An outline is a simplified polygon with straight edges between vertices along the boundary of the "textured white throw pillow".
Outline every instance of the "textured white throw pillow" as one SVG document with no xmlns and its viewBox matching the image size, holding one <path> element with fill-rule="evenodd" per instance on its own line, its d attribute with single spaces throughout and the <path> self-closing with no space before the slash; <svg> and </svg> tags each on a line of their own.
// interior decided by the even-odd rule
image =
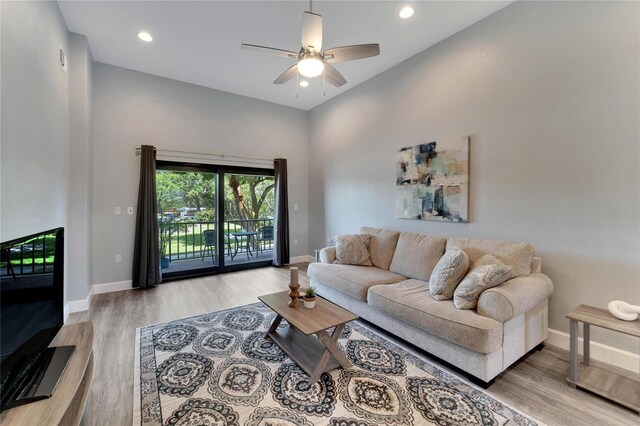
<svg viewBox="0 0 640 426">
<path fill-rule="evenodd" d="M 431 274 L 429 281 L 429 290 L 432 297 L 437 300 L 449 300 L 453 298 L 454 291 L 467 272 L 469 265 L 469 258 L 463 250 L 457 247 L 454 247 L 445 253 L 443 257 L 439 260 Z"/>
<path fill-rule="evenodd" d="M 364 266 L 372 266 L 372 265 L 368 248 L 371 235 L 367 234 L 344 234 L 336 237 L 336 259 L 334 263 Z"/>
<path fill-rule="evenodd" d="M 510 278 L 514 267 L 505 265 L 492 255 L 486 254 L 479 259 L 474 263 L 473 268 L 460 283 L 455 290 L 453 299 L 455 307 L 459 309 L 474 309 L 477 305 L 478 299 L 483 291 L 501 284 Z"/>
</svg>

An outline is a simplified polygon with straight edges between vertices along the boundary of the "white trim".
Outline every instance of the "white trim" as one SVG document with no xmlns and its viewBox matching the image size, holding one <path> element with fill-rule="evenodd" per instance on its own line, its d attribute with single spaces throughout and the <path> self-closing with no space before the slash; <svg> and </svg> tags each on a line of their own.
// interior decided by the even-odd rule
<svg viewBox="0 0 640 426">
<path fill-rule="evenodd" d="M 72 313 L 84 311 L 88 310 L 90 302 L 90 301 L 88 296 L 87 298 L 68 302 L 66 308 L 68 312 L 68 313 Z"/>
<path fill-rule="evenodd" d="M 69 301 L 66 304 L 63 311 L 63 317 L 65 323 L 67 321 L 69 314 L 89 310 L 94 294 L 98 294 L 129 290 L 131 289 L 131 280 L 126 281 L 114 282 L 93 285 L 87 297 L 84 299 Z"/>
<path fill-rule="evenodd" d="M 132 280 L 127 280 L 125 281 L 112 282 L 108 283 L 96 284 L 93 287 L 93 293 L 98 294 L 114 292 L 128 290 L 132 289 Z"/>
<path fill-rule="evenodd" d="M 66 322 L 68 318 L 69 314 L 78 312 L 87 311 L 90 307 L 94 292 L 94 286 L 92 286 L 90 291 L 86 298 L 78 300 L 68 301 L 64 308 L 63 313 L 63 321 Z"/>
<path fill-rule="evenodd" d="M 591 358 L 612 365 L 631 371 L 637 374 L 640 374 L 640 355 L 635 353 L 629 352 L 591 340 Z M 569 350 L 569 344 L 570 338 L 569 334 L 553 329 L 548 329 L 548 338 L 545 343 L 554 346 L 567 350 Z M 578 347 L 579 353 L 582 354 L 583 350 L 583 340 L 580 336 Z"/>
<path fill-rule="evenodd" d="M 315 262 L 315 257 L 310 255 L 302 255 L 304 256 L 299 256 L 291 257 L 290 260 L 289 264 L 303 263 L 306 262 L 310 263 Z"/>
</svg>

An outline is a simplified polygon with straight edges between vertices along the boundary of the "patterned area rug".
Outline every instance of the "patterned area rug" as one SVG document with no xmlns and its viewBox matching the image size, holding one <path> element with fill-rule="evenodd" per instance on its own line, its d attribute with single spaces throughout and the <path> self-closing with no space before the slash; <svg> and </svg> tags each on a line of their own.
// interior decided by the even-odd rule
<svg viewBox="0 0 640 426">
<path fill-rule="evenodd" d="M 138 329 L 136 343 L 133 425 L 220 425 L 267 426 L 302 425 L 360 426 L 387 425 L 535 425 L 539 423 L 446 372 L 356 321 L 348 324 L 338 341 L 355 367 L 348 370 L 339 369 L 322 375 L 318 382 L 310 386 L 306 375 L 274 343 L 263 338 L 275 314 L 261 302 L 241 307 Z M 289 327 L 284 320 L 280 327 Z"/>
</svg>

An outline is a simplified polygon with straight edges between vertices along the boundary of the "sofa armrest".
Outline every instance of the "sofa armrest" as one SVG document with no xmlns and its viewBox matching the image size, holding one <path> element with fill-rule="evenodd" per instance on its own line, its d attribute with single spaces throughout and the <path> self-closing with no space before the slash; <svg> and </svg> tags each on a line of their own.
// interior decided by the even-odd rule
<svg viewBox="0 0 640 426">
<path fill-rule="evenodd" d="M 504 322 L 521 314 L 538 305 L 550 297 L 554 289 L 552 281 L 545 275 L 541 273 L 533 273 L 527 276 L 515 278 L 511 279 L 499 286 L 491 288 L 482 293 L 478 301 L 477 314 L 494 319 L 500 322 Z"/>
<path fill-rule="evenodd" d="M 336 259 L 336 248 L 332 246 L 328 247 L 327 247 L 320 250 L 320 262 L 323 263 L 333 263 Z"/>
</svg>

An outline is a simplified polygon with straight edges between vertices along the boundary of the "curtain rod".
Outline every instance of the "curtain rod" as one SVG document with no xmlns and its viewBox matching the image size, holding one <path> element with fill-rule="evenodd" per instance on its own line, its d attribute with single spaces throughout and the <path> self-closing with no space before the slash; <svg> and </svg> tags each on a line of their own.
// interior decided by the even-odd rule
<svg viewBox="0 0 640 426">
<path fill-rule="evenodd" d="M 260 158 L 235 155 L 222 154 L 216 153 L 207 153 L 186 151 L 178 150 L 162 149 L 154 148 L 155 151 L 159 153 L 173 153 L 190 155 L 205 156 L 212 156 L 219 157 L 222 159 L 228 158 L 233 159 L 240 159 L 260 161 L 264 161 L 273 162 L 273 159 Z M 141 146 L 135 146 L 135 155 L 138 156 L 141 154 Z"/>
</svg>

